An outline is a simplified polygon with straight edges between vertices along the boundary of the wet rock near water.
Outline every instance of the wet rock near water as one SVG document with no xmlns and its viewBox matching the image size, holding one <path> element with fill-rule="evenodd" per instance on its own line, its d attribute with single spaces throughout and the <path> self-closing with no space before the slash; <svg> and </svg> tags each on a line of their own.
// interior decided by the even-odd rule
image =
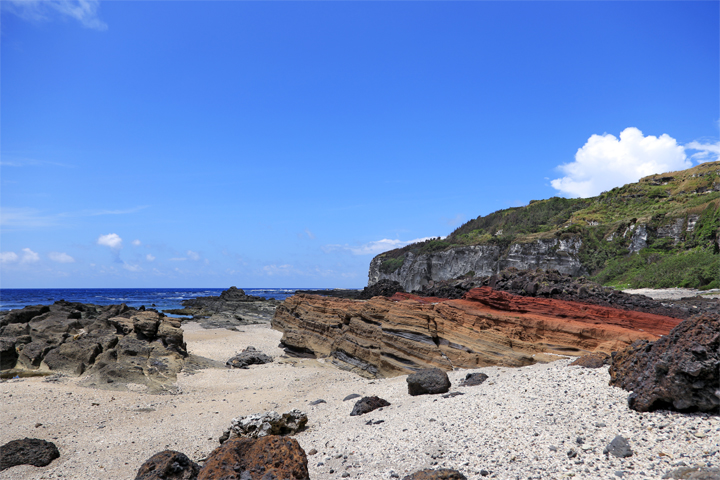
<svg viewBox="0 0 720 480">
<path fill-rule="evenodd" d="M 220 438 L 220 444 L 230 439 L 239 437 L 248 438 L 258 438 L 270 435 L 291 435 L 303 430 L 308 422 L 308 419 L 306 414 L 297 409 L 294 409 L 289 412 L 280 414 L 274 411 L 258 414 L 253 414 L 232 419 L 230 427 L 226 430 Z"/>
<path fill-rule="evenodd" d="M 196 480 L 200 467 L 183 453 L 170 450 L 165 450 L 150 457 L 139 469 L 135 480 Z"/>
<path fill-rule="evenodd" d="M 60 300 L 49 306 L 33 306 L 11 311 L 0 318 L 0 368 L 21 374 L 30 371 L 50 372 L 83 377 L 81 385 L 116 390 L 126 389 L 128 382 L 144 386 L 150 394 L 167 391 L 176 379 L 176 374 L 181 370 L 188 355 L 179 322 L 151 309 L 137 309 L 122 305 L 101 306 L 67 302 Z"/>
<path fill-rule="evenodd" d="M 43 467 L 48 465 L 54 460 L 60 457 L 60 453 L 54 443 L 39 439 L 25 438 L 8 442 L 0 447 L 0 471 L 19 465 L 30 465 L 38 467 Z"/>
<path fill-rule="evenodd" d="M 408 385 L 408 393 L 413 396 L 428 394 L 438 394 L 447 393 L 451 385 L 450 381 L 446 372 L 438 368 L 432 368 L 419 371 L 408 376 L 406 380 Z"/>
<path fill-rule="evenodd" d="M 259 438 L 236 438 L 228 440 L 211 453 L 198 475 L 198 480 L 216 480 L 220 479 L 253 480 L 285 479 L 292 480 L 309 480 L 307 456 L 296 440 L 292 438 L 272 435 Z"/>
<path fill-rule="evenodd" d="M 614 354 L 612 365 L 609 371 L 611 377 L 610 384 L 632 392 L 628 399 L 628 406 L 632 409 L 643 412 L 661 409 L 670 409 L 684 411 L 718 412 L 720 408 L 720 315 L 700 315 L 682 322 L 667 335 L 654 342 L 640 340 L 623 350 Z"/>
<path fill-rule="evenodd" d="M 237 368 L 246 369 L 251 365 L 259 365 L 273 362 L 273 358 L 257 350 L 253 346 L 249 346 L 239 354 L 235 355 L 226 362 L 226 366 L 232 368 Z"/>
<path fill-rule="evenodd" d="M 371 396 L 369 397 L 364 397 L 357 401 L 352 410 L 349 416 L 357 416 L 362 415 L 383 407 L 392 405 L 387 401 L 383 399 L 376 396 Z"/>
<path fill-rule="evenodd" d="M 252 324 L 269 323 L 274 315 L 275 308 L 280 302 L 276 300 L 258 296 L 247 295 L 244 291 L 233 286 L 222 292 L 220 296 L 197 297 L 192 299 L 185 300 L 181 303 L 185 308 L 181 309 L 165 310 L 166 313 L 178 315 L 190 315 L 205 328 L 230 328 Z"/>
<path fill-rule="evenodd" d="M 298 290 L 294 292 L 297 294 L 303 294 L 318 295 L 339 298 L 362 300 L 366 300 L 378 296 L 390 297 L 396 293 L 405 291 L 400 282 L 384 279 L 372 285 L 364 287 L 362 290 L 346 289 L 309 290 Z"/>
</svg>

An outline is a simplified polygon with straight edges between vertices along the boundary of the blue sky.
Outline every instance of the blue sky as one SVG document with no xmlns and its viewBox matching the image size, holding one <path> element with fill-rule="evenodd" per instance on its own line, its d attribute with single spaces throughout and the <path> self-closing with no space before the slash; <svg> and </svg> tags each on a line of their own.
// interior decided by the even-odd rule
<svg viewBox="0 0 720 480">
<path fill-rule="evenodd" d="M 556 195 L 589 196 L 652 173 L 689 167 L 720 155 L 720 35 L 718 2 L 126 2 L 2 1 L 0 196 L 0 286 L 5 288 L 92 287 L 364 287 L 368 264 L 374 254 L 416 239 L 446 235 L 466 220 L 501 209 Z"/>
</svg>

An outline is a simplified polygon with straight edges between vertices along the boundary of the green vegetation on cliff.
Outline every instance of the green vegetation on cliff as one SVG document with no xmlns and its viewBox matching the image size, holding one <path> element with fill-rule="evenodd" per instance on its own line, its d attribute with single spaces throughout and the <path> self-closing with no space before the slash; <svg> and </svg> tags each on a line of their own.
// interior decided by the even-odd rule
<svg viewBox="0 0 720 480">
<path fill-rule="evenodd" d="M 581 199 L 554 198 L 530 202 L 527 206 L 501 210 L 469 221 L 443 239 L 437 238 L 380 254 L 380 271 L 388 275 L 403 266 L 408 251 L 417 255 L 441 251 L 466 245 L 498 245 L 505 254 L 512 244 L 533 242 L 539 239 L 581 239 L 580 260 L 584 270 L 595 280 L 607 285 L 640 288 L 677 286 L 699 288 L 720 288 L 720 162 L 709 162 L 687 170 L 649 176 L 635 183 L 615 188 L 596 197 Z"/>
</svg>

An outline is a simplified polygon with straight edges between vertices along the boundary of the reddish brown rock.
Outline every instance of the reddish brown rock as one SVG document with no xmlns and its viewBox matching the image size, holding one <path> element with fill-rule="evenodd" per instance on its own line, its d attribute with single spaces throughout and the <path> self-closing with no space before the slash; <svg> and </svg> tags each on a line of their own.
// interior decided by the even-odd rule
<svg viewBox="0 0 720 480">
<path fill-rule="evenodd" d="M 492 365 L 521 366 L 551 359 L 544 353 L 579 355 L 595 352 L 609 353 L 621 349 L 639 339 L 656 340 L 658 336 L 669 332 L 680 320 L 662 316 L 552 299 L 525 297 L 494 291 L 488 287 L 470 290 L 463 300 L 447 300 L 397 293 L 390 299 L 379 297 L 361 301 L 298 294 L 287 299 L 277 308 L 272 326 L 284 333 L 282 342 L 288 351 L 311 352 L 322 357 L 330 357 L 337 366 L 371 377 L 406 374 L 433 366 L 450 371 L 453 367 L 474 368 Z"/>
<path fill-rule="evenodd" d="M 639 411 L 650 411 L 658 409 L 671 409 L 683 411 L 703 411 L 707 412 L 720 411 L 720 315 L 707 314 L 698 316 L 685 320 L 665 336 L 654 342 L 638 341 L 613 356 L 613 363 L 609 371 L 611 377 L 610 384 L 633 392 L 628 399 L 629 408 Z"/>
<path fill-rule="evenodd" d="M 281 436 L 267 436 L 256 439 L 244 438 L 236 438 L 227 441 L 213 451 L 198 475 L 198 480 L 265 480 L 273 478 L 280 480 L 309 480 L 306 454 L 295 439 Z"/>
<path fill-rule="evenodd" d="M 587 368 L 600 368 L 610 363 L 610 356 L 604 353 L 596 353 L 594 354 L 584 355 L 580 357 L 571 363 L 570 362 L 570 366 L 579 366 Z"/>
<path fill-rule="evenodd" d="M 180 452 L 169 450 L 165 450 L 154 455 L 147 460 L 139 469 L 135 480 L 196 480 L 198 472 L 200 468 L 196 463 L 192 461 L 184 454 Z"/>
</svg>

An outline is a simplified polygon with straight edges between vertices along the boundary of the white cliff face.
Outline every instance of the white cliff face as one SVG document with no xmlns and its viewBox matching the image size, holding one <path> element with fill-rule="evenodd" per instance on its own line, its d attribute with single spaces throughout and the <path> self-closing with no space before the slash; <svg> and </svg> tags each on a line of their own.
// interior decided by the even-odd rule
<svg viewBox="0 0 720 480">
<path fill-rule="evenodd" d="M 548 239 L 526 244 L 513 244 L 506 255 L 502 256 L 500 247 L 491 245 L 480 245 L 456 247 L 445 251 L 419 255 L 408 252 L 402 267 L 387 275 L 379 270 L 383 259 L 379 255 L 370 262 L 368 285 L 372 285 L 383 279 L 387 279 L 400 282 L 406 291 L 418 290 L 432 282 L 456 278 L 469 272 L 474 272 L 475 276 L 488 276 L 510 267 L 514 267 L 525 270 L 538 268 L 558 270 L 562 273 L 577 275 L 583 272 L 579 258 L 579 252 L 582 242 L 578 239 L 561 240 L 557 239 Z"/>
</svg>

